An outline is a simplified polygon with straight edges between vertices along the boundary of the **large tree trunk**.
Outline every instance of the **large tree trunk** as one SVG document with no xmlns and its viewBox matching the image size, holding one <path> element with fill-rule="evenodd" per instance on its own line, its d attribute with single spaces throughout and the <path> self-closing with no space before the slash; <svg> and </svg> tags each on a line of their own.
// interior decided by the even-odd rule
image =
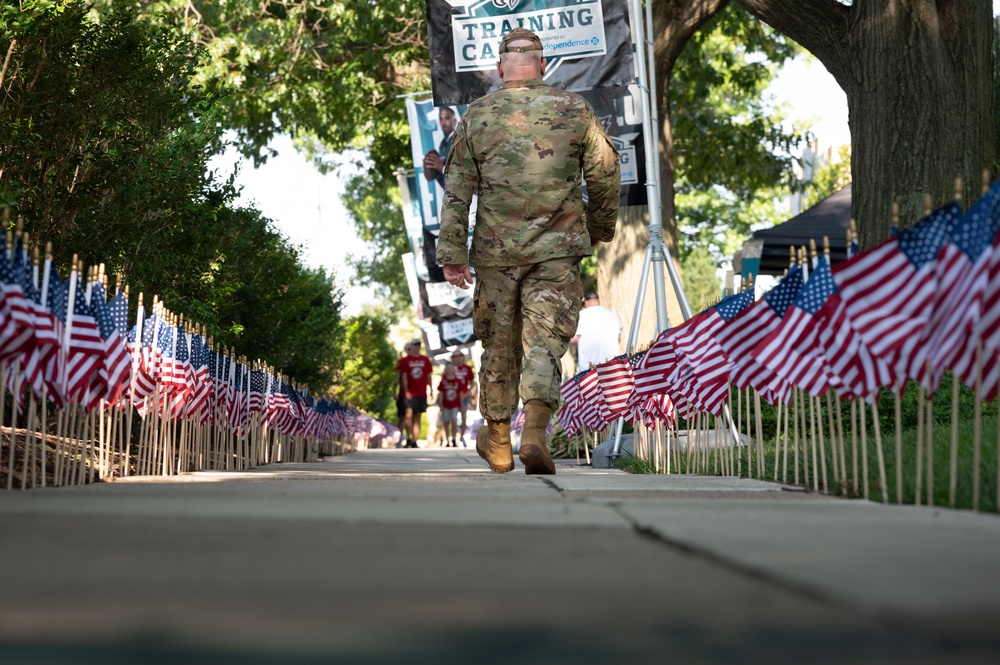
<svg viewBox="0 0 1000 665">
<path fill-rule="evenodd" d="M 853 213 L 858 221 L 862 245 L 868 248 L 889 236 L 891 202 L 900 204 L 902 225 L 908 226 L 921 216 L 922 200 L 929 193 L 937 206 L 952 198 L 956 176 L 964 179 L 966 200 L 978 195 L 982 171 L 994 165 L 993 23 L 990 4 L 984 0 L 857 0 L 849 7 L 832 0 L 738 0 L 748 11 L 808 49 L 823 63 L 844 90 L 848 99 L 852 147 Z"/>
<path fill-rule="evenodd" d="M 675 208 L 675 175 L 669 101 L 669 86 L 675 62 L 692 36 L 713 16 L 726 6 L 729 0 L 653 0 L 653 39 L 656 64 L 654 72 L 658 96 L 656 101 L 660 120 L 660 133 L 658 137 L 661 178 L 661 212 L 664 242 L 679 273 Z M 621 210 L 616 240 L 598 249 L 598 288 L 602 295 L 602 303 L 617 313 L 623 324 L 622 347 L 626 344 L 639 288 L 642 267 L 648 242 L 648 210 L 643 207 L 631 207 Z M 652 340 L 656 333 L 653 272 L 651 267 L 642 309 L 638 338 L 640 344 Z M 671 326 L 682 323 L 681 310 L 669 278 L 669 271 L 664 267 L 668 319 Z"/>
</svg>

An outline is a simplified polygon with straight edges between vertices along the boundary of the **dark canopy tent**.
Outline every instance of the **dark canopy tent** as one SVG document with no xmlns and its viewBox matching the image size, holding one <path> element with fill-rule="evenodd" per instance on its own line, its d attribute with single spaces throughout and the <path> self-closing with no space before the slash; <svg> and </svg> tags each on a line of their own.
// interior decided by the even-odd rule
<svg viewBox="0 0 1000 665">
<path fill-rule="evenodd" d="M 850 184 L 842 189 L 809 209 L 790 219 L 769 229 L 753 232 L 753 238 L 764 241 L 759 270 L 760 274 L 781 275 L 789 266 L 789 247 L 808 246 L 810 239 L 814 239 L 821 252 L 824 235 L 830 239 L 831 260 L 834 264 L 847 259 L 846 245 L 848 229 L 850 225 L 852 198 Z"/>
</svg>

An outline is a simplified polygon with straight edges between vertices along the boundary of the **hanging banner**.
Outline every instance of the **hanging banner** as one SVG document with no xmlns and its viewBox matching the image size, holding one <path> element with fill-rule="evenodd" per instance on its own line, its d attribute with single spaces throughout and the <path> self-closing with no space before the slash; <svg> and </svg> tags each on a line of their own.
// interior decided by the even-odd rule
<svg viewBox="0 0 1000 665">
<path fill-rule="evenodd" d="M 451 320 L 470 317 L 473 309 L 472 290 L 461 290 L 445 281 L 438 282 L 419 280 L 419 287 L 420 305 L 419 318 L 437 324 Z"/>
<path fill-rule="evenodd" d="M 436 263 L 436 247 L 440 229 L 440 215 L 443 202 L 445 179 L 443 169 L 458 122 L 466 109 L 466 105 L 436 107 L 430 99 L 419 101 L 413 98 L 407 98 L 406 102 L 408 122 L 410 126 L 414 176 L 408 180 L 407 185 L 412 210 L 416 211 L 420 224 L 420 229 L 411 229 L 411 222 L 407 220 L 407 231 L 415 253 L 423 257 L 422 278 L 435 282 L 444 282 L 443 270 Z M 475 201 L 470 212 L 469 239 L 471 243 L 475 215 Z M 421 250 L 417 251 L 415 239 L 419 234 Z"/>
<path fill-rule="evenodd" d="M 631 85 L 623 88 L 603 88 L 579 92 L 591 104 L 621 156 L 621 190 L 620 207 L 647 205 L 645 155 L 642 123 L 643 119 L 638 86 Z"/>
<path fill-rule="evenodd" d="M 466 104 L 499 87 L 496 70 L 497 48 L 502 37 L 517 27 L 529 29 L 539 36 L 547 62 L 545 76 L 546 82 L 560 89 L 579 92 L 598 88 L 626 86 L 635 80 L 631 34 L 628 18 L 628 3 L 612 0 L 426 0 L 433 97 L 435 106 Z"/>
<path fill-rule="evenodd" d="M 466 344 L 476 339 L 473 332 L 473 322 L 472 318 L 467 318 L 458 320 L 443 322 L 440 326 L 440 336 L 443 343 L 448 346 L 453 346 Z"/>
</svg>

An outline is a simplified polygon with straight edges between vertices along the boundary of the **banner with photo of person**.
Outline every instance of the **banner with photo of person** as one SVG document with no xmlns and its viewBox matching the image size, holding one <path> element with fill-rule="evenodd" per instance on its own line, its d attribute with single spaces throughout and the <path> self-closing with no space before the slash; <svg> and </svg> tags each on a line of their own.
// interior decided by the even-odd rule
<svg viewBox="0 0 1000 665">
<path fill-rule="evenodd" d="M 459 289 L 446 282 L 442 268 L 437 265 L 436 251 L 440 228 L 440 217 L 444 194 L 444 166 L 457 125 L 467 106 L 434 107 L 433 101 L 408 98 L 406 104 L 411 133 L 411 147 L 413 159 L 413 176 L 399 176 L 408 237 L 414 257 L 418 291 L 413 296 L 418 305 L 418 319 L 436 324 L 470 318 L 472 309 L 472 291 Z M 473 206 L 470 216 L 469 241 L 471 238 L 475 211 Z"/>
<path fill-rule="evenodd" d="M 431 100 L 418 100 L 412 97 L 406 99 L 407 115 L 410 127 L 414 174 L 413 187 L 416 194 L 416 206 L 421 220 L 420 243 L 428 280 L 434 282 L 444 282 L 443 270 L 436 263 L 436 251 L 444 193 L 444 166 L 458 122 L 466 109 L 466 105 L 436 107 Z M 475 209 L 470 210 L 470 240 L 472 231 Z"/>
<path fill-rule="evenodd" d="M 435 106 L 466 104 L 499 87 L 496 65 L 498 58 L 497 48 L 502 37 L 517 27 L 529 29 L 539 35 L 547 62 L 545 77 L 547 83 L 564 90 L 577 91 L 626 86 L 634 82 L 633 48 L 629 20 L 629 3 L 611 0 L 449 0 L 426 0 L 433 95 Z"/>
</svg>

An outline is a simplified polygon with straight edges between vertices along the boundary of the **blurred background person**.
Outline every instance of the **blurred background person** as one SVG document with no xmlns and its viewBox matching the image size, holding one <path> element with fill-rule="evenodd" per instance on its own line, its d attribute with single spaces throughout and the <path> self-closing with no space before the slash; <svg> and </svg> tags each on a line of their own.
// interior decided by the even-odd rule
<svg viewBox="0 0 1000 665">
<path fill-rule="evenodd" d="M 413 339 L 407 347 L 407 353 L 397 363 L 397 376 L 404 375 L 401 380 L 404 386 L 404 396 L 408 403 L 407 418 L 408 427 L 406 447 L 416 448 L 421 429 L 421 416 L 427 409 L 430 378 L 433 370 L 433 366 L 429 358 L 421 354 L 421 343 L 420 339 Z"/>
<path fill-rule="evenodd" d="M 473 407 L 473 400 L 476 390 L 475 370 L 467 362 L 466 354 L 460 349 L 456 349 L 452 355 L 452 361 L 455 365 L 457 378 L 463 383 L 463 391 L 464 395 L 459 410 L 460 422 L 457 433 L 463 447 L 466 445 L 465 437 L 468 425 L 467 420 L 468 410 Z"/>
<path fill-rule="evenodd" d="M 440 409 L 440 421 L 444 428 L 446 437 L 445 447 L 457 447 L 456 438 L 456 428 L 458 413 L 465 395 L 464 384 L 456 375 L 456 365 L 449 361 L 445 366 L 443 374 L 438 384 L 437 397 L 437 404 Z"/>
<path fill-rule="evenodd" d="M 406 396 L 408 391 L 406 373 L 401 366 L 402 360 L 409 355 L 410 341 L 404 345 L 402 357 L 397 361 L 396 370 L 396 379 L 397 389 L 396 402 L 398 417 L 398 424 L 401 434 L 401 439 L 399 443 L 402 447 L 409 447 L 409 441 L 411 434 L 410 426 L 412 415 L 409 401 Z"/>
<path fill-rule="evenodd" d="M 601 305 L 597 292 L 590 291 L 584 295 L 584 306 L 580 312 L 576 334 L 571 341 L 577 348 L 577 370 L 581 371 L 617 356 L 620 352 L 620 337 L 622 326 L 618 317 L 613 311 Z"/>
</svg>

